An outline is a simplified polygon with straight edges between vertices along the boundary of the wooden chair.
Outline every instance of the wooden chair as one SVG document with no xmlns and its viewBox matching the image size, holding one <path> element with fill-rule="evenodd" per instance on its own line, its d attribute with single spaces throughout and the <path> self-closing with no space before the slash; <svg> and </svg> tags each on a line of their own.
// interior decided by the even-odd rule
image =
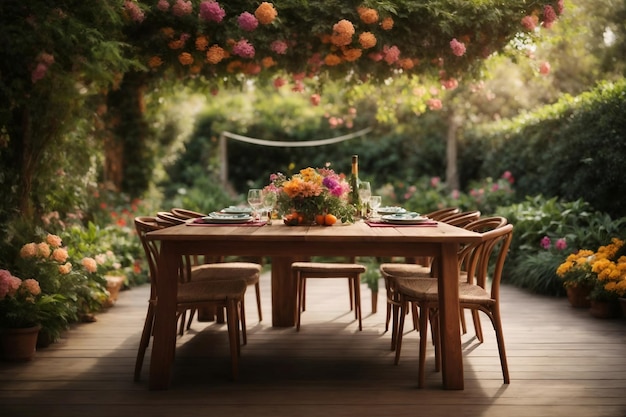
<svg viewBox="0 0 626 417">
<path fill-rule="evenodd" d="M 459 213 L 460 209 L 457 207 L 448 207 L 444 208 L 429 212 L 430 213 L 426 213 L 423 215 L 433 220 L 439 221 L 443 218 L 453 214 Z"/>
<path fill-rule="evenodd" d="M 191 280 L 213 279 L 216 275 L 215 270 L 220 271 L 221 267 L 210 266 L 224 262 L 224 258 L 205 255 L 202 260 L 200 256 L 194 256 L 190 258 L 191 264 Z M 161 215 L 163 219 L 170 219 L 173 217 L 178 221 L 185 221 L 192 218 L 197 218 L 206 216 L 206 214 L 182 208 L 172 208 L 169 213 L 165 212 L 161 212 L 157 213 L 157 217 Z M 259 276 L 249 276 L 248 285 L 254 285 L 256 298 L 259 321 L 263 320 L 262 312 Z M 251 263 L 262 265 L 262 258 L 255 258 L 254 262 L 230 263 L 231 267 L 238 265 L 245 268 L 250 266 Z M 188 321 L 187 328 L 188 330 L 195 315 L 196 311 L 192 310 Z M 247 344 L 247 336 L 244 332 L 244 344 Z M 220 272 L 217 275 L 218 277 Z"/>
<path fill-rule="evenodd" d="M 177 316 L 180 317 L 186 310 L 218 306 L 225 309 L 226 313 L 231 357 L 232 376 L 236 380 L 238 373 L 238 359 L 241 343 L 239 331 L 240 322 L 245 331 L 244 313 L 243 309 L 244 301 L 244 296 L 247 286 L 246 280 L 250 274 L 258 274 L 260 270 L 258 266 L 250 268 L 230 268 L 228 264 L 221 264 L 223 269 L 221 275 L 223 279 L 202 280 L 190 281 L 182 266 L 179 270 L 177 300 Z M 148 240 L 146 236 L 148 232 L 162 228 L 154 216 L 135 217 L 135 226 L 146 255 L 149 266 L 151 287 L 147 313 L 136 359 L 134 379 L 139 381 L 145 353 L 153 330 L 155 310 L 157 302 L 158 274 L 158 260 L 160 245 L 158 241 Z M 181 265 L 185 264 L 181 259 Z"/>
<path fill-rule="evenodd" d="M 389 324 L 393 315 L 392 327 L 391 350 L 395 350 L 400 302 L 396 287 L 395 278 L 431 278 L 436 277 L 436 269 L 433 264 L 430 268 L 421 265 L 405 263 L 384 263 L 379 266 L 381 274 L 384 278 L 387 298 L 387 306 L 385 332 L 389 330 Z M 491 217 L 479 218 L 465 225 L 464 228 L 478 232 L 483 232 L 504 226 L 508 223 L 506 218 L 499 216 L 493 216 Z M 473 321 L 477 336 L 482 342 L 482 333 L 477 315 L 473 314 Z M 456 218 L 460 223 L 464 223 L 468 217 L 475 218 L 477 212 L 473 212 Z M 415 330 L 419 329 L 418 313 L 415 308 L 413 311 L 414 325 Z M 460 315 L 463 334 L 467 331 L 463 309 Z M 467 248 L 461 248 L 458 255 L 461 261 Z M 465 276 L 461 270 L 460 280 L 463 280 Z"/>
<path fill-rule="evenodd" d="M 360 275 L 366 271 L 366 267 L 355 262 L 353 257 L 350 263 L 318 262 L 294 262 L 292 265 L 292 271 L 295 275 L 297 291 L 297 329 L 299 332 L 301 320 L 301 315 L 305 308 L 306 280 L 310 278 L 348 278 L 349 282 L 351 309 L 354 307 L 355 315 L 355 319 L 358 319 L 360 332 L 362 329 L 362 319 L 360 289 Z"/>
<path fill-rule="evenodd" d="M 485 232 L 480 243 L 469 245 L 465 255 L 465 263 L 467 267 L 466 280 L 459 283 L 459 298 L 461 308 L 465 308 L 484 312 L 490 319 L 495 330 L 504 381 L 506 385 L 510 381 L 504 343 L 499 305 L 500 301 L 499 291 L 503 267 L 512 238 L 513 225 L 508 224 L 502 227 Z M 420 320 L 419 327 L 420 334 L 418 387 L 423 387 L 425 378 L 425 356 L 427 336 L 427 329 L 429 318 L 433 329 L 433 336 L 435 347 L 435 369 L 440 370 L 440 335 L 437 316 L 439 299 L 437 281 L 429 278 L 416 279 L 412 278 L 396 278 L 396 282 L 401 308 L 396 350 L 396 364 L 399 358 L 401 349 L 405 314 L 408 305 L 415 304 L 419 309 Z M 493 254 L 495 261 L 495 265 L 491 279 L 491 289 L 488 288 L 488 271 Z"/>
</svg>

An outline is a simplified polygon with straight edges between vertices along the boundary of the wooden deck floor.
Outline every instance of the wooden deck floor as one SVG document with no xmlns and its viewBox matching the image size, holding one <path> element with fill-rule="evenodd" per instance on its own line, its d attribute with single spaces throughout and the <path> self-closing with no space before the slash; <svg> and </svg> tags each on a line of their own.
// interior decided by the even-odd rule
<svg viewBox="0 0 626 417">
<path fill-rule="evenodd" d="M 77 325 L 58 343 L 38 351 L 33 362 L 18 364 L 0 363 L 0 416 L 94 417 L 107 416 L 303 416 L 466 416 L 551 417 L 626 416 L 626 319 L 601 320 L 591 317 L 588 312 L 570 308 L 566 300 L 540 297 L 507 286 L 503 290 L 504 329 L 512 384 L 503 386 L 495 338 L 487 319 L 483 318 L 486 342 L 478 346 L 471 332 L 463 337 L 465 385 L 464 391 L 442 391 L 440 374 L 434 372 L 432 348 L 427 358 L 427 388 L 416 389 L 417 367 L 417 334 L 407 333 L 400 365 L 394 367 L 388 332 L 384 333 L 384 297 L 379 297 L 377 315 L 370 314 L 370 291 L 363 285 L 364 328 L 360 333 L 348 307 L 347 282 L 343 280 L 309 280 L 307 306 L 300 334 L 292 328 L 275 330 L 271 325 L 269 275 L 262 276 L 265 321 L 258 323 L 254 299 L 251 290 L 246 302 L 249 340 L 242 350 L 239 381 L 232 382 L 225 326 L 212 323 L 194 323 L 192 331 L 179 339 L 172 388 L 167 391 L 149 391 L 147 387 L 149 355 L 145 362 L 142 382 L 134 383 L 132 376 L 137 345 L 145 313 L 148 288 L 142 287 L 123 292 L 116 306 L 98 316 L 98 322 Z"/>
</svg>

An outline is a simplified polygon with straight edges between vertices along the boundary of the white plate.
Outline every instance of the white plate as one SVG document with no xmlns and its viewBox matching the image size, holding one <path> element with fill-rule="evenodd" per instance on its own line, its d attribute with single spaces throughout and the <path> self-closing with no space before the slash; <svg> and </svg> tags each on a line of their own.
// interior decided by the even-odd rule
<svg viewBox="0 0 626 417">
<path fill-rule="evenodd" d="M 210 215 L 199 219 L 192 219 L 196 220 L 195 223 L 224 224 L 237 224 L 246 223 L 252 221 L 253 219 L 250 215 L 244 214 L 234 214 L 234 215 L 214 213 L 216 212 L 208 214 Z"/>
<path fill-rule="evenodd" d="M 249 207 L 234 206 L 230 206 L 221 210 L 220 213 L 233 214 L 251 214 L 253 210 Z"/>
<path fill-rule="evenodd" d="M 376 210 L 377 213 L 383 215 L 387 215 L 399 213 L 406 213 L 406 209 L 396 206 L 388 206 L 384 207 L 381 207 Z"/>
<path fill-rule="evenodd" d="M 427 217 L 421 216 L 417 214 L 411 215 L 396 214 L 394 215 L 385 215 L 381 217 L 384 222 L 394 224 L 418 224 L 429 221 L 431 220 Z"/>
</svg>

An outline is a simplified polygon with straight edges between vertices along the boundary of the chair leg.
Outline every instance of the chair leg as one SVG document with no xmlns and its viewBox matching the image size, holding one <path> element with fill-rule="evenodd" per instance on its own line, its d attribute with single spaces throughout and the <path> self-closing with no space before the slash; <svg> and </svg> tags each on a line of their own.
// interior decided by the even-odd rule
<svg viewBox="0 0 626 417">
<path fill-rule="evenodd" d="M 356 315 L 358 319 L 359 325 L 359 331 L 362 331 L 362 316 L 361 305 L 360 282 L 360 276 L 357 275 L 357 278 L 351 279 L 352 285 L 354 289 L 354 307 Z"/>
<path fill-rule="evenodd" d="M 304 278 L 297 278 L 300 280 L 301 290 L 301 297 L 300 295 L 301 301 L 300 299 L 301 305 L 301 311 L 305 311 L 306 307 L 305 303 L 306 293 L 306 279 Z"/>
<path fill-rule="evenodd" d="M 260 323 L 262 320 L 262 313 L 261 302 L 260 283 L 258 282 L 255 284 L 255 288 L 257 305 L 259 320 Z"/>
<path fill-rule="evenodd" d="M 400 355 L 403 335 L 403 331 L 405 318 L 406 314 L 406 308 L 407 302 L 401 300 L 400 303 L 399 322 L 396 329 L 395 348 L 395 355 L 394 364 L 398 366 Z"/>
<path fill-rule="evenodd" d="M 484 342 L 484 341 L 480 319 L 478 310 L 471 310 L 473 321 L 474 326 L 477 339 L 482 343 Z"/>
<path fill-rule="evenodd" d="M 304 288 L 306 281 L 301 276 L 298 271 L 296 278 L 296 288 L 297 293 L 296 298 L 297 321 L 296 326 L 296 330 L 299 331 L 300 329 L 301 318 L 301 314 L 304 309 L 305 288 Z"/>
<path fill-rule="evenodd" d="M 238 376 L 238 372 L 239 340 L 238 335 L 239 331 L 237 322 L 238 310 L 237 306 L 238 300 L 230 299 L 227 302 L 226 318 L 228 330 L 231 359 L 232 378 L 237 381 Z"/>
<path fill-rule="evenodd" d="M 354 296 L 355 288 L 355 282 L 352 278 L 348 278 L 349 290 L 350 305 L 350 309 L 351 311 L 354 309 L 355 305 L 355 301 L 356 301 Z M 356 310 L 355 313 L 355 319 L 357 318 L 356 315 Z"/>
<path fill-rule="evenodd" d="M 459 317 L 460 315 L 460 321 L 462 334 L 466 334 L 467 333 L 467 329 L 464 311 L 464 307 L 460 307 L 460 312 Z"/>
<path fill-rule="evenodd" d="M 139 381 L 140 379 L 141 371 L 146 350 L 149 345 L 149 342 L 152 335 L 153 326 L 154 318 L 154 307 L 151 302 L 148 307 L 147 313 L 141 337 L 137 355 L 136 359 L 134 375 L 134 381 Z"/>
<path fill-rule="evenodd" d="M 240 319 L 242 331 L 242 343 L 243 345 L 247 345 L 247 330 L 246 325 L 245 304 L 244 299 L 242 296 L 242 300 L 240 306 Z"/>
<path fill-rule="evenodd" d="M 502 326 L 500 315 L 497 309 L 490 314 L 490 318 L 493 324 L 496 335 L 499 353 L 504 383 L 509 385 L 510 380 L 506 355 Z"/>
<path fill-rule="evenodd" d="M 197 311 L 197 309 L 192 309 L 190 315 L 190 316 L 187 322 L 186 330 L 190 330 L 190 327 L 192 323 L 194 317 Z"/>
<path fill-rule="evenodd" d="M 419 356 L 418 387 L 423 389 L 425 382 L 425 361 L 427 342 L 428 325 L 430 310 L 429 306 L 427 304 L 420 307 L 420 323 L 419 327 L 420 329 Z"/>
</svg>

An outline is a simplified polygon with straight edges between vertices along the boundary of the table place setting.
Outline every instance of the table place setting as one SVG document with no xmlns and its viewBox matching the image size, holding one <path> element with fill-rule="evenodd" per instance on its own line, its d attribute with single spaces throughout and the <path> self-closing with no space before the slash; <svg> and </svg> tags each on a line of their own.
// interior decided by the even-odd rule
<svg viewBox="0 0 626 417">
<path fill-rule="evenodd" d="M 370 227 L 386 227 L 409 226 L 437 226 L 437 222 L 427 217 L 415 212 L 408 212 L 404 209 L 399 207 L 393 207 L 398 210 L 393 214 L 383 214 L 379 217 L 374 217 L 370 218 L 365 221 Z M 377 212 L 380 213 L 380 208 Z"/>
<path fill-rule="evenodd" d="M 212 212 L 207 216 L 190 219 L 185 224 L 192 226 L 217 226 L 221 225 L 242 226 L 264 226 L 268 221 L 257 219 L 249 213 L 233 213 L 221 211 L 217 212 Z"/>
</svg>

